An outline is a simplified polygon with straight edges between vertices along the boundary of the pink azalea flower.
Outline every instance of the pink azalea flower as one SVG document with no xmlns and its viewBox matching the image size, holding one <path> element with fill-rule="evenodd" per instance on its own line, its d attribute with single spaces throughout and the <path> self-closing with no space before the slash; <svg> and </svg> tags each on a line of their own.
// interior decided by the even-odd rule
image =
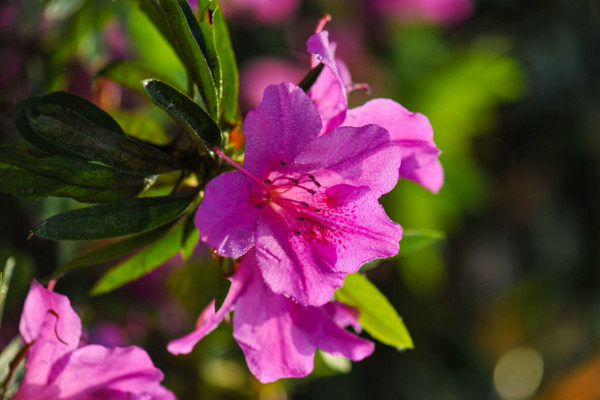
<svg viewBox="0 0 600 400">
<path fill-rule="evenodd" d="M 219 311 L 215 313 L 214 302 L 208 305 L 199 317 L 196 330 L 184 337 L 169 343 L 168 350 L 174 354 L 189 353 L 197 342 L 217 327 L 221 321 L 231 310 L 235 310 L 233 320 L 234 337 L 244 352 L 249 369 L 263 383 L 286 377 L 303 377 L 312 372 L 314 355 L 318 347 L 331 355 L 345 357 L 358 362 L 371 354 L 375 348 L 373 343 L 357 336 L 344 328 L 351 325 L 358 332 L 361 328 L 356 318 L 356 310 L 340 303 L 331 301 L 320 307 L 302 306 L 287 297 L 272 292 L 265 284 L 256 263 L 256 257 L 253 250 L 243 258 L 239 268 L 231 279 L 232 283 L 228 296 Z"/>
<path fill-rule="evenodd" d="M 163 377 L 162 372 L 155 367 L 145 351 L 138 347 L 132 346 L 124 348 L 108 348 L 98 345 L 80 346 L 81 321 L 70 305 L 67 297 L 50 291 L 34 281 L 26 299 L 20 323 L 21 340 L 29 347 L 27 351 L 26 373 L 14 400 L 94 400 L 109 399 L 170 400 L 175 399 L 174 395 L 159 384 Z"/>
<path fill-rule="evenodd" d="M 321 119 L 310 98 L 299 88 L 289 83 L 268 86 L 260 106 L 248 113 L 245 122 L 246 152 L 243 169 L 216 149 L 217 153 L 238 167 L 239 171 L 222 174 L 208 183 L 203 201 L 196 212 L 196 223 L 202 240 L 216 249 L 218 255 L 239 258 L 255 246 L 254 255 L 266 284 L 276 293 L 288 295 L 301 304 L 319 306 L 328 302 L 336 288 L 341 287 L 347 273 L 356 272 L 362 264 L 375 258 L 392 256 L 397 253 L 402 233 L 401 226 L 389 220 L 377 199 L 396 185 L 400 160 L 400 148 L 391 142 L 386 130 L 374 125 L 338 128 L 319 138 Z"/>
<path fill-rule="evenodd" d="M 321 31 L 311 36 L 307 42 L 308 51 L 316 57 L 313 63 L 320 61 L 326 66 L 309 92 L 322 118 L 324 127 L 320 134 L 324 134 L 337 127 L 344 126 L 360 127 L 369 124 L 375 124 L 387 130 L 392 141 L 400 146 L 402 153 L 402 161 L 399 171 L 400 177 L 413 180 L 432 192 L 437 193 L 441 187 L 444 179 L 443 170 L 438 159 L 440 152 L 433 141 L 433 131 L 428 119 L 424 115 L 406 110 L 403 106 L 389 99 L 374 99 L 359 107 L 348 110 L 347 93 L 353 86 L 348 69 L 342 61 L 335 58 L 335 43 L 329 43 L 328 31 Z"/>
</svg>

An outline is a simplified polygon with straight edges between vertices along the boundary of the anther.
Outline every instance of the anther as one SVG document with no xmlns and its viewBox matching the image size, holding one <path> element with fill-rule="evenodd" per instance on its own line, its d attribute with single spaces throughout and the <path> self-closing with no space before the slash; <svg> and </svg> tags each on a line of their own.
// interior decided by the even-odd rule
<svg viewBox="0 0 600 400">
<path fill-rule="evenodd" d="M 269 179 L 265 179 L 265 183 L 269 185 L 273 182 Z"/>
<path fill-rule="evenodd" d="M 297 236 L 301 235 L 300 234 L 300 232 L 296 230 L 293 230 L 293 233 Z"/>
<path fill-rule="evenodd" d="M 283 166 L 287 166 L 287 164 L 282 160 L 280 160 L 280 164 Z"/>
<path fill-rule="evenodd" d="M 305 202 L 300 202 L 301 205 L 308 208 L 309 206 L 309 204 Z"/>
<path fill-rule="evenodd" d="M 302 221 L 306 220 L 305 219 L 305 218 L 300 216 L 296 218 L 299 220 Z"/>
<path fill-rule="evenodd" d="M 311 195 L 315 195 L 316 193 L 316 191 L 311 189 L 306 189 Z"/>
<path fill-rule="evenodd" d="M 318 209 L 313 210 L 316 212 L 320 212 L 322 210 Z"/>
</svg>

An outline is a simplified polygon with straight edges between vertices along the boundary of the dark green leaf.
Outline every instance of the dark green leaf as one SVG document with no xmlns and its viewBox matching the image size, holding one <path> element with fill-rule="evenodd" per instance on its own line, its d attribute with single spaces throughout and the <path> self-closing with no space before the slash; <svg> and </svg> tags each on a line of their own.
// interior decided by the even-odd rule
<svg viewBox="0 0 600 400">
<path fill-rule="evenodd" d="M 68 272 L 77 268 L 109 261 L 125 255 L 154 242 L 158 240 L 166 234 L 173 225 L 173 223 L 168 223 L 150 231 L 128 237 L 107 243 L 103 243 L 99 246 L 93 247 L 76 255 L 64 264 L 56 271 L 52 274 L 51 279 L 56 279 Z"/>
<path fill-rule="evenodd" d="M 348 274 L 344 282 L 344 286 L 335 292 L 335 297 L 342 302 L 358 309 L 359 313 L 358 320 L 366 331 L 372 336 L 383 343 L 393 346 L 399 349 L 413 348 L 413 342 L 401 318 L 393 307 L 382 293 L 369 280 L 359 273 Z"/>
<path fill-rule="evenodd" d="M 44 221 L 32 229 L 33 233 L 41 237 L 57 240 L 86 240 L 103 239 L 144 232 L 174 220 L 184 212 L 195 198 L 197 193 L 193 191 L 177 195 L 160 197 L 140 198 L 74 210 L 54 216 Z"/>
<path fill-rule="evenodd" d="M 114 119 L 91 103 L 83 99 L 77 100 L 79 105 L 87 103 L 82 109 L 86 112 L 75 111 L 55 102 L 46 102 L 47 95 L 41 98 L 28 98 L 18 103 L 15 112 L 16 123 L 19 130 L 28 141 L 45 151 L 55 154 L 80 157 L 94 161 L 98 161 L 118 169 L 138 175 L 144 176 L 166 172 L 180 168 L 178 161 L 155 147 L 129 138 L 125 135 Z M 101 116 L 100 121 L 102 125 L 98 124 L 96 120 L 90 119 L 93 113 Z M 115 125 L 114 129 L 107 129 L 109 119 Z M 79 96 L 67 94 L 62 94 L 75 98 Z"/>
<path fill-rule="evenodd" d="M 152 78 L 166 80 L 164 77 L 141 64 L 131 61 L 119 60 L 111 62 L 96 73 L 96 77 L 104 77 L 113 81 L 129 89 L 144 93 L 142 82 L 143 80 Z"/>
<path fill-rule="evenodd" d="M 220 272 L 218 275 L 216 295 L 215 298 L 215 312 L 218 312 L 222 306 L 229 292 L 231 286 L 231 282 Z"/>
<path fill-rule="evenodd" d="M 400 250 L 397 256 L 403 256 L 434 244 L 446 238 L 443 232 L 432 230 L 426 230 L 406 229 L 403 233 L 402 239 L 400 243 Z"/>
<path fill-rule="evenodd" d="M 198 32 L 199 28 L 196 20 L 194 19 L 191 27 L 182 8 L 182 3 L 177 0 L 159 0 L 168 23 L 174 36 L 177 50 L 188 71 L 193 81 L 197 86 L 204 102 L 207 108 L 208 113 L 216 119 L 218 118 L 218 90 L 209 65 L 193 33 Z"/>
<path fill-rule="evenodd" d="M 127 133 L 127 135 L 136 139 L 158 146 L 166 146 L 170 144 L 172 139 L 159 122 L 153 119 L 137 113 L 124 111 L 116 111 L 111 114 L 119 123 Z M 143 85 L 139 85 L 143 88 Z"/>
<path fill-rule="evenodd" d="M 318 78 L 324 67 L 324 63 L 320 63 L 315 67 L 313 68 L 306 74 L 298 85 L 304 92 L 308 92 Z"/>
<path fill-rule="evenodd" d="M 147 94 L 156 104 L 165 110 L 179 123 L 187 130 L 193 140 L 212 154 L 212 147 L 220 145 L 221 139 L 221 133 L 219 128 L 215 121 L 199 106 L 187 96 L 171 86 L 163 82 L 156 80 L 145 80 L 144 85 Z"/>
<path fill-rule="evenodd" d="M 214 12 L 212 16 L 214 27 L 216 48 L 218 55 L 221 67 L 223 86 L 221 105 L 222 107 L 222 119 L 225 123 L 225 126 L 234 126 L 238 125 L 241 118 L 239 113 L 238 100 L 239 85 L 237 65 L 228 30 L 223 14 L 222 10 L 219 6 Z"/>
<path fill-rule="evenodd" d="M 97 295 L 111 291 L 142 276 L 160 266 L 174 256 L 185 247 L 190 245 L 190 236 L 194 233 L 185 227 L 189 225 L 189 220 L 193 220 L 193 214 L 174 225 L 165 236 L 127 259 L 119 263 L 110 270 L 104 275 L 100 279 L 91 290 L 91 295 Z"/>
<path fill-rule="evenodd" d="M 0 191 L 20 197 L 35 199 L 48 196 L 72 198 L 81 202 L 97 203 L 110 202 L 135 197 L 149 186 L 154 181 L 147 178 L 127 174 L 112 168 L 97 164 L 90 163 L 78 158 L 66 157 L 58 155 L 49 155 L 36 150 L 30 150 L 9 146 L 0 146 L 0 176 L 2 183 Z"/>
</svg>

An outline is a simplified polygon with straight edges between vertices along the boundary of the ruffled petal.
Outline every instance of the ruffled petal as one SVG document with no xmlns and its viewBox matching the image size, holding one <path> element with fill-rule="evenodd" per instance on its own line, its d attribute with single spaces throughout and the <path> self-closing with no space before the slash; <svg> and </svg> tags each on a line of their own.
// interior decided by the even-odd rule
<svg viewBox="0 0 600 400">
<path fill-rule="evenodd" d="M 401 177 L 415 181 L 434 193 L 439 191 L 443 183 L 443 171 L 438 159 L 441 152 L 436 146 L 433 139 L 433 130 L 426 116 L 406 110 L 403 106 L 389 99 L 374 99 L 359 107 L 349 110 L 342 125 L 358 127 L 369 124 L 375 124 L 388 130 L 392 142 L 398 144 L 402 150 L 402 161 L 399 172 Z"/>
</svg>

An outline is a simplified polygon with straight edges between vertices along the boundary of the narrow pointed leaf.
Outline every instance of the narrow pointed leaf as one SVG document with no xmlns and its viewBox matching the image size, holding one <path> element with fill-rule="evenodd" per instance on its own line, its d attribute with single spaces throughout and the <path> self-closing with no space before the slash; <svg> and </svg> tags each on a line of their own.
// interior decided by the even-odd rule
<svg viewBox="0 0 600 400">
<path fill-rule="evenodd" d="M 196 191 L 169 196 L 131 199 L 113 203 L 79 209 L 56 215 L 44 221 L 32 229 L 33 233 L 41 237 L 57 240 L 86 240 L 105 239 L 144 232 L 167 223 L 179 217 L 188 207 L 197 195 Z"/>
<path fill-rule="evenodd" d="M 434 230 L 428 230 L 406 229 L 403 233 L 402 239 L 400 243 L 400 250 L 397 256 L 398 257 L 407 255 L 424 248 L 432 245 L 440 241 L 445 239 L 445 235 L 443 232 Z"/>
<path fill-rule="evenodd" d="M 111 80 L 129 89 L 140 92 L 144 92 L 142 81 L 150 78 L 165 80 L 167 80 L 158 73 L 137 62 L 121 60 L 111 62 L 105 66 L 96 73 L 95 77 L 103 77 Z"/>
<path fill-rule="evenodd" d="M 213 118 L 218 118 L 218 90 L 211 70 L 206 58 L 201 49 L 195 37 L 194 32 L 199 33 L 200 29 L 195 19 L 192 21 L 187 18 L 182 8 L 182 4 L 177 0 L 160 0 L 160 4 L 163 10 L 164 14 L 173 34 L 177 50 L 189 73 L 199 90 L 208 112 Z"/>
<path fill-rule="evenodd" d="M 9 257 L 6 261 L 4 265 L 3 269 L 0 273 L 0 326 L 1 326 L 4 308 L 5 302 L 7 296 L 10 283 L 15 265 L 15 257 Z"/>
<path fill-rule="evenodd" d="M 193 214 L 174 225 L 163 237 L 116 265 L 100 278 L 91 291 L 91 295 L 97 295 L 109 292 L 144 275 L 160 266 L 174 256 L 185 247 L 190 241 L 190 236 L 194 232 L 185 228 L 189 220 L 193 220 Z"/>
<path fill-rule="evenodd" d="M 75 103 L 79 105 L 87 103 L 84 108 L 85 112 L 76 111 L 53 101 L 45 101 L 49 96 L 29 98 L 18 103 L 15 112 L 15 118 L 17 127 L 23 136 L 31 143 L 43 150 L 55 154 L 79 157 L 93 161 L 98 161 L 118 169 L 138 175 L 144 176 L 166 172 L 181 168 L 179 162 L 166 153 L 150 145 L 132 139 L 126 136 L 112 117 L 86 100 L 74 95 L 64 93 L 60 97 L 68 97 Z M 105 115 L 100 120 L 101 126 L 96 119 L 90 119 L 92 114 L 92 106 L 98 115 Z M 108 118 L 115 123 L 114 129 L 107 129 Z"/>
<path fill-rule="evenodd" d="M 168 223 L 150 231 L 124 238 L 108 243 L 104 243 L 81 252 L 69 260 L 53 273 L 50 279 L 56 279 L 69 272 L 75 269 L 86 266 L 106 262 L 125 255 L 157 241 L 167 233 L 174 223 Z"/>
<path fill-rule="evenodd" d="M 393 346 L 399 349 L 413 348 L 413 342 L 401 318 L 393 307 L 382 293 L 365 277 L 359 273 L 347 274 L 344 286 L 335 292 L 335 297 L 340 301 L 358 309 L 359 313 L 358 320 L 366 331 L 372 336 L 383 343 Z"/>
<path fill-rule="evenodd" d="M 96 203 L 111 202 L 135 197 L 144 190 L 153 182 L 153 178 L 147 178 L 131 175 L 106 166 L 90 163 L 82 159 L 57 155 L 49 155 L 36 150 L 31 150 L 10 146 L 0 146 L 0 177 L 2 181 L 0 191 L 20 197 L 35 199 L 43 197 L 66 197 L 88 203 Z"/>
<path fill-rule="evenodd" d="M 225 122 L 225 126 L 234 126 L 239 125 L 241 118 L 238 103 L 239 81 L 237 65 L 228 30 L 222 10 L 219 6 L 214 12 L 212 16 L 214 27 L 216 49 L 220 61 L 223 86 L 221 103 L 222 113 L 221 119 Z"/>
<path fill-rule="evenodd" d="M 145 80 L 144 85 L 147 94 L 156 104 L 165 110 L 180 124 L 184 127 L 194 141 L 199 144 L 207 151 L 212 154 L 212 146 L 219 146 L 221 142 L 221 132 L 216 122 L 199 106 L 191 99 L 184 94 L 173 87 L 165 83 L 158 80 Z"/>
</svg>

